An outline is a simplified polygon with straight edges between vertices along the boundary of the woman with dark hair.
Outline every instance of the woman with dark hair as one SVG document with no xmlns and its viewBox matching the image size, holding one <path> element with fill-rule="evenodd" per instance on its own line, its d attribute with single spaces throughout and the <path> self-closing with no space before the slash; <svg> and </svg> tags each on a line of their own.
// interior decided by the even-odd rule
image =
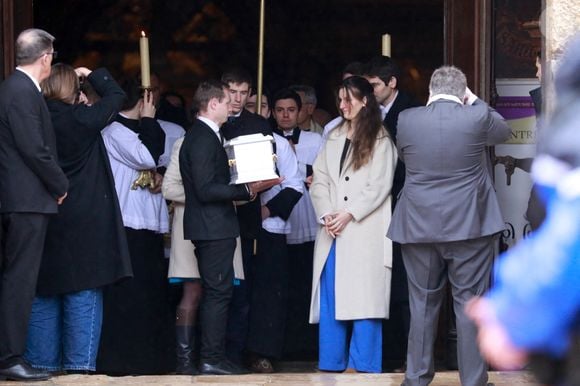
<svg viewBox="0 0 580 386">
<path fill-rule="evenodd" d="M 51 76 L 40 84 L 50 112 L 55 132 L 59 163 L 71 183 L 67 198 L 59 208 L 59 214 L 50 218 L 37 287 L 37 293 L 30 318 L 26 357 L 33 366 L 51 371 L 94 371 L 100 338 L 103 309 L 102 302 L 102 288 L 123 278 L 130 277 L 132 273 L 121 215 L 108 158 L 100 131 L 115 117 L 126 95 L 106 69 L 91 71 L 83 67 L 75 69 L 66 64 L 57 64 L 52 67 Z M 90 106 L 84 104 L 85 98 L 80 89 L 79 76 L 85 77 L 102 99 Z"/>
<path fill-rule="evenodd" d="M 382 125 L 380 111 L 369 82 L 362 77 L 352 76 L 344 80 L 338 91 L 338 103 L 343 121 L 330 135 L 313 166 L 313 181 L 310 190 L 313 205 L 322 225 L 318 232 L 315 247 L 313 285 L 310 315 L 310 323 L 320 323 L 319 352 L 319 369 L 329 371 L 342 371 L 349 368 L 362 372 L 382 372 L 382 319 L 389 316 L 391 265 L 391 241 L 385 237 L 390 221 L 391 211 L 391 190 L 397 156 L 393 142 Z M 351 337 L 347 337 L 349 324 L 353 326 Z"/>
</svg>

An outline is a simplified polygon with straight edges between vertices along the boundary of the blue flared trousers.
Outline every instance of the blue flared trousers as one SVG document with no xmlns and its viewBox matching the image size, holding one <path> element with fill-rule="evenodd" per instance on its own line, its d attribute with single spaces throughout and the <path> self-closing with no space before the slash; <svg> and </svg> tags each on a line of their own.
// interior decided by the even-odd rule
<svg viewBox="0 0 580 386">
<path fill-rule="evenodd" d="M 382 323 L 380 319 L 365 319 L 349 321 L 336 320 L 335 303 L 335 281 L 336 243 L 333 241 L 321 278 L 320 319 L 319 348 L 319 369 L 330 371 L 342 371 L 349 367 L 361 372 L 378 373 L 382 372 Z M 349 343 L 348 338 L 348 326 L 352 322 L 352 331 Z"/>
</svg>

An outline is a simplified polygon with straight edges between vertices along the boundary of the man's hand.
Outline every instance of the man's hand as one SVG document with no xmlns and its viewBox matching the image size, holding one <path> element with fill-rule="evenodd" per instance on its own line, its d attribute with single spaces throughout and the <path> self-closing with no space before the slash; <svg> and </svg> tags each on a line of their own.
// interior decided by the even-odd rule
<svg viewBox="0 0 580 386">
<path fill-rule="evenodd" d="M 281 177 L 273 179 L 253 182 L 248 184 L 248 186 L 251 192 L 256 194 L 260 192 L 264 191 L 272 187 L 281 183 L 284 179 L 284 177 Z"/>
<path fill-rule="evenodd" d="M 154 186 L 149 188 L 149 191 L 153 194 L 157 194 L 161 192 L 162 185 L 163 179 L 163 175 L 160 175 L 162 174 L 156 172 L 152 172 L 153 174 Z"/>
<path fill-rule="evenodd" d="M 140 116 L 143 117 L 155 118 L 156 109 L 154 105 L 153 96 L 151 91 L 149 90 L 145 90 L 143 97 L 143 101 L 141 106 L 140 109 Z"/>
<path fill-rule="evenodd" d="M 68 193 L 66 192 L 65 191 L 64 195 L 58 198 L 57 199 L 57 204 L 60 205 L 61 205 L 66 197 L 67 197 Z"/>
<path fill-rule="evenodd" d="M 269 215 L 271 214 L 269 208 L 267 206 L 263 205 L 262 207 L 261 205 L 261 217 L 263 221 L 265 219 L 271 216 Z"/>
<path fill-rule="evenodd" d="M 310 188 L 311 185 L 313 180 L 313 175 L 309 175 L 311 176 L 306 177 L 305 182 L 307 187 Z"/>
<path fill-rule="evenodd" d="M 464 104 L 468 105 L 472 105 L 478 97 L 468 88 L 470 87 L 466 87 L 466 90 L 465 95 L 463 101 Z"/>
</svg>

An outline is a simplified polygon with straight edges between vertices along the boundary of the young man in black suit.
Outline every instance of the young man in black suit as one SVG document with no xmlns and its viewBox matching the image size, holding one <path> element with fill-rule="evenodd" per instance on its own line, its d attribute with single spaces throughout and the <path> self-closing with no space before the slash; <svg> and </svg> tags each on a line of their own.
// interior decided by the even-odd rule
<svg viewBox="0 0 580 386">
<path fill-rule="evenodd" d="M 225 339 L 229 305 L 232 294 L 234 276 L 233 259 L 239 228 L 233 201 L 255 199 L 257 193 L 279 183 L 279 179 L 238 185 L 230 185 L 230 175 L 227 156 L 221 141 L 220 126 L 227 120 L 229 109 L 230 97 L 227 85 L 217 81 L 207 81 L 200 84 L 194 96 L 194 105 L 197 109 L 199 115 L 185 137 L 179 156 L 180 166 L 186 198 L 184 218 L 184 237 L 194 243 L 203 287 L 203 296 L 200 315 L 201 329 L 201 357 L 200 370 L 202 374 L 228 375 L 246 373 L 244 369 L 226 359 L 225 352 Z"/>
<path fill-rule="evenodd" d="M 62 203 L 68 191 L 68 180 L 57 162 L 56 141 L 49 113 L 38 83 L 50 76 L 52 60 L 56 54 L 53 48 L 54 37 L 43 30 L 29 29 L 22 32 L 16 40 L 16 71 L 0 85 L 0 214 L 1 219 L 0 304 L 0 379 L 9 379 L 22 381 L 45 380 L 49 378 L 49 373 L 32 368 L 22 357 L 25 349 L 28 323 L 39 270 L 49 216 L 57 212 L 58 205 Z"/>
<path fill-rule="evenodd" d="M 364 71 L 365 77 L 373 86 L 375 97 L 379 103 L 383 117 L 383 124 L 396 146 L 397 126 L 399 113 L 406 109 L 419 106 L 418 102 L 410 95 L 399 89 L 400 70 L 396 64 L 390 57 L 380 56 L 370 60 Z M 398 347 L 398 351 L 385 356 L 398 359 L 401 363 L 400 367 L 395 368 L 395 372 L 404 371 L 404 360 L 410 321 L 409 310 L 409 302 L 406 271 L 403 264 L 400 244 L 393 242 L 392 292 L 391 297 L 391 318 L 385 322 L 385 338 L 392 337 L 397 344 L 385 342 L 384 347 Z M 399 193 L 403 187 L 405 180 L 405 166 L 401 159 L 398 159 L 393 182 L 392 193 L 392 207 L 394 211 Z"/>
</svg>

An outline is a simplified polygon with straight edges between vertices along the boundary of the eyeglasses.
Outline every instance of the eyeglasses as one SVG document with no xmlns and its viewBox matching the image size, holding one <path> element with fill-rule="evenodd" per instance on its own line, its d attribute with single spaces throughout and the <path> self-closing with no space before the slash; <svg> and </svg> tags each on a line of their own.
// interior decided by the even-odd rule
<svg viewBox="0 0 580 386">
<path fill-rule="evenodd" d="M 57 58 L 58 57 L 58 53 L 57 51 L 53 51 L 51 52 L 47 52 L 41 55 L 42 56 L 48 55 L 52 55 L 53 60 Z"/>
</svg>

